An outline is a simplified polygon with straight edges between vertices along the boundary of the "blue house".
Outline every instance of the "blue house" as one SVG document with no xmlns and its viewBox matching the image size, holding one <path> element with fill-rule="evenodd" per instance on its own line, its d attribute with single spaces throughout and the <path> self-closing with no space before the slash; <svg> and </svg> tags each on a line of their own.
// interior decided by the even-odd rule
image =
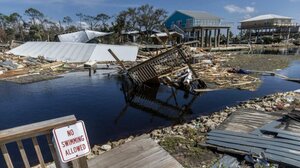
<svg viewBox="0 0 300 168">
<path fill-rule="evenodd" d="M 223 23 L 221 18 L 212 14 L 206 12 L 200 11 L 178 10 L 177 10 L 166 19 L 164 23 L 167 28 L 171 30 L 175 30 L 179 31 L 184 32 L 185 36 L 185 39 L 189 41 L 192 40 L 199 40 L 201 47 L 212 47 L 212 40 L 214 43 L 214 47 L 218 47 L 220 44 L 221 29 L 223 29 L 227 30 L 227 44 L 226 42 L 227 46 L 229 42 L 229 35 L 230 27 L 233 25 L 230 23 Z M 212 32 L 214 32 L 214 36 L 212 36 Z"/>
</svg>

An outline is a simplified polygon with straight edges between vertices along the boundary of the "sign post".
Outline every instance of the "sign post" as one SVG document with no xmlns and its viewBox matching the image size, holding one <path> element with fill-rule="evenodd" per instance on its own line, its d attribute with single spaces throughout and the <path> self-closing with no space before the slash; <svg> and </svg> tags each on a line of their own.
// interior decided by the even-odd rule
<svg viewBox="0 0 300 168">
<path fill-rule="evenodd" d="M 64 127 L 56 129 L 53 129 L 53 134 L 58 150 L 58 152 L 60 156 L 62 162 L 65 163 L 78 159 L 89 154 L 91 150 L 87 134 L 84 123 L 83 121 L 79 121 L 75 124 Z"/>
</svg>

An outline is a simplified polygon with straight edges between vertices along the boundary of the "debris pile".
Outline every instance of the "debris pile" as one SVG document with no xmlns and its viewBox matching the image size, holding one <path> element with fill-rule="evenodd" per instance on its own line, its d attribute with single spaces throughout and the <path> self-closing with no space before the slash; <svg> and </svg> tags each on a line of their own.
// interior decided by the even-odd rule
<svg viewBox="0 0 300 168">
<path fill-rule="evenodd" d="M 48 61 L 41 57 L 36 58 L 26 57 L 17 56 L 0 53 L 0 79 L 3 80 L 10 81 L 18 83 L 28 83 L 45 80 L 57 78 L 57 75 L 66 70 L 61 69 L 64 64 L 62 62 L 58 62 Z"/>
<path fill-rule="evenodd" d="M 200 78 L 204 80 L 205 82 L 210 83 L 212 87 L 219 88 L 235 88 L 247 90 L 255 90 L 258 88 L 260 81 L 261 80 L 257 78 L 249 75 L 245 73 L 236 71 L 231 71 L 234 69 L 223 66 L 224 63 L 230 59 L 228 55 L 220 54 L 214 54 L 216 55 L 208 54 L 210 55 L 205 55 L 200 59 L 198 63 L 193 66 L 196 71 L 198 72 Z"/>
<path fill-rule="evenodd" d="M 207 89 L 191 87 L 197 92 L 207 91 L 211 89 L 222 89 L 235 88 L 247 90 L 256 90 L 260 83 L 260 79 L 256 77 L 250 75 L 244 71 L 234 69 L 234 67 L 228 67 L 224 64 L 230 59 L 232 59 L 230 55 L 222 54 L 213 54 L 205 52 L 199 48 L 184 46 L 180 46 L 169 50 L 157 51 L 156 53 L 160 53 L 159 55 L 155 56 L 155 52 L 144 52 L 140 51 L 138 57 L 140 61 L 143 60 L 143 62 L 130 69 L 137 71 L 132 77 L 135 78 L 146 71 L 146 72 L 153 71 L 150 78 L 158 78 L 160 82 L 169 85 L 179 88 L 185 86 L 193 84 L 193 81 L 200 80 L 204 82 L 208 87 Z M 183 51 L 186 58 L 186 60 L 178 64 L 178 60 L 175 61 L 174 57 L 177 57 L 177 59 L 181 59 L 181 56 L 175 50 L 179 50 Z M 154 61 L 154 65 L 160 63 L 151 68 L 142 69 L 150 63 Z M 147 75 L 147 80 L 149 78 Z M 136 68 L 141 67 L 143 68 Z M 142 78 L 143 76 L 139 77 Z"/>
<path fill-rule="evenodd" d="M 277 93 L 272 95 L 266 96 L 262 99 L 258 98 L 244 102 L 237 106 L 238 108 L 242 108 L 255 109 L 255 110 L 271 112 L 272 111 L 285 110 L 291 108 L 295 108 L 298 106 L 300 106 L 300 96 L 298 93 L 292 92 L 289 92 L 285 93 Z"/>
</svg>

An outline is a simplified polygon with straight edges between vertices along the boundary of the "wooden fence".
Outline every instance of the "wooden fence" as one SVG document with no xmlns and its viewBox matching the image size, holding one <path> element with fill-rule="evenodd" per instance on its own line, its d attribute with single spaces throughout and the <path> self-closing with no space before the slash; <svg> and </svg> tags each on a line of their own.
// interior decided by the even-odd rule
<svg viewBox="0 0 300 168">
<path fill-rule="evenodd" d="M 41 168 L 45 168 L 46 166 L 37 138 L 39 136 L 46 136 L 47 142 L 49 146 L 51 154 L 57 168 L 60 168 L 59 159 L 56 150 L 52 141 L 52 131 L 54 128 L 58 128 L 73 124 L 77 121 L 74 115 L 68 116 L 54 119 L 17 127 L 0 131 L 0 145 L 3 156 L 4 159 L 8 168 L 14 168 L 14 165 L 9 154 L 6 144 L 11 143 L 17 143 L 18 148 L 20 152 L 25 168 L 30 168 L 31 166 L 25 151 L 22 141 L 26 139 L 31 139 Z M 86 157 L 84 157 L 79 159 L 72 161 L 72 167 L 77 168 L 87 168 L 87 164 Z"/>
</svg>

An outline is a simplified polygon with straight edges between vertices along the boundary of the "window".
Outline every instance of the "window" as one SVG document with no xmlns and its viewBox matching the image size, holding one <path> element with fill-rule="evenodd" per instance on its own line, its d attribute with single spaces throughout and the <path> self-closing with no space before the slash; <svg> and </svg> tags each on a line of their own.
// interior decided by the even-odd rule
<svg viewBox="0 0 300 168">
<path fill-rule="evenodd" d="M 178 27 L 182 27 L 182 20 L 178 20 L 177 19 L 176 24 Z"/>
<path fill-rule="evenodd" d="M 193 19 L 187 19 L 186 22 L 186 28 L 189 28 L 193 26 Z"/>
</svg>

